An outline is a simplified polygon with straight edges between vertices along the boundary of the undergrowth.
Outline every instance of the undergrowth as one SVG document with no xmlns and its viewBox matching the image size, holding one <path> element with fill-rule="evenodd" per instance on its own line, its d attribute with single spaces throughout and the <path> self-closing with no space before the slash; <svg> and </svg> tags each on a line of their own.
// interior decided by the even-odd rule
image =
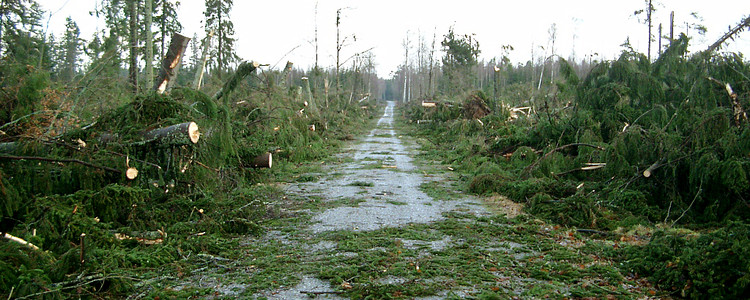
<svg viewBox="0 0 750 300">
<path fill-rule="evenodd" d="M 707 297 L 730 298 L 746 296 L 748 264 L 740 253 L 748 246 L 746 222 L 750 216 L 748 173 L 750 169 L 750 130 L 743 110 L 750 105 L 750 65 L 740 54 L 686 54 L 688 39 L 682 35 L 655 62 L 649 63 L 644 55 L 626 49 L 618 60 L 601 62 L 581 79 L 566 61 L 560 60 L 560 76 L 555 85 L 534 93 L 530 101 L 513 96 L 518 86 L 507 87 L 490 114 L 479 119 L 467 118 L 473 108 L 465 104 L 479 97 L 487 103 L 493 102 L 481 93 L 469 95 L 464 103 L 447 100 L 432 108 L 421 107 L 418 103 L 407 103 L 403 109 L 403 122 L 411 123 L 412 134 L 420 138 L 425 157 L 448 164 L 464 175 L 466 190 L 479 195 L 500 194 L 524 205 L 525 211 L 539 218 L 565 226 L 608 232 L 641 226 L 672 227 L 682 225 L 704 232 L 696 238 L 656 233 L 646 247 L 634 246 L 627 251 L 633 271 L 650 278 L 662 289 L 685 297 L 700 298 Z M 510 109 L 513 104 L 530 106 L 528 115 Z M 731 86 L 733 94 L 728 93 L 726 85 Z"/>
<path fill-rule="evenodd" d="M 0 163 L 0 232 L 10 234 L 37 246 L 38 250 L 4 239 L 0 243 L 0 296 L 14 298 L 123 297 L 150 287 L 148 280 L 162 276 L 181 276 L 187 258 L 197 255 L 227 255 L 236 236 L 262 234 L 265 222 L 279 216 L 268 203 L 283 198 L 281 190 L 270 183 L 290 180 L 301 163 L 322 159 L 333 153 L 346 136 L 358 133 L 377 110 L 375 100 L 350 106 L 346 100 L 331 99 L 331 106 L 314 113 L 298 113 L 306 105 L 274 84 L 252 88 L 246 81 L 225 101 L 216 101 L 203 92 L 185 88 L 176 88 L 168 95 L 142 93 L 123 101 L 122 105 L 103 110 L 102 114 L 90 123 L 83 124 L 70 119 L 60 92 L 64 88 L 54 86 L 43 73 L 2 64 L 0 73 L 20 76 L 18 80 L 1 82 L 4 90 L 20 92 L 3 94 L 1 120 L 5 124 Z M 176 145 L 144 140 L 144 132 L 186 122 L 198 123 L 201 134 L 198 144 Z M 267 151 L 274 156 L 274 169 L 253 169 L 253 159 Z M 43 105 L 55 111 L 9 122 L 22 114 L 31 113 Z M 125 179 L 126 168 L 137 168 L 138 174 L 134 180 Z M 66 130 L 35 134 L 60 124 L 64 121 Z"/>
</svg>

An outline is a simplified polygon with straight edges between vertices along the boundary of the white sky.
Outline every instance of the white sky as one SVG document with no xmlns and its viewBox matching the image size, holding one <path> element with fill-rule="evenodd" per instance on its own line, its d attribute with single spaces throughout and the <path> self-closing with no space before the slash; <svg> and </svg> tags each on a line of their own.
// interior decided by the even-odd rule
<svg viewBox="0 0 750 300">
<path fill-rule="evenodd" d="M 620 46 L 628 37 L 636 50 L 645 53 L 647 46 L 647 27 L 639 23 L 633 12 L 646 6 L 644 0 L 607 1 L 603 0 L 528 0 L 502 1 L 472 0 L 450 1 L 400 0 L 320 0 L 318 6 L 318 22 L 321 67 L 333 67 L 335 60 L 335 26 L 336 10 L 342 7 L 342 37 L 354 34 L 357 39 L 342 50 L 342 61 L 356 53 L 373 47 L 379 75 L 387 78 L 404 60 L 403 41 L 409 31 L 412 48 L 410 54 L 415 53 L 419 32 L 424 36 L 428 44 L 432 42 L 433 33 L 437 32 L 437 47 L 450 26 L 454 26 L 457 34 L 475 34 L 482 50 L 481 59 L 488 60 L 502 55 L 501 46 L 510 44 L 516 49 L 509 54 L 513 64 L 531 60 L 531 49 L 533 44 L 538 58 L 542 52 L 539 46 L 547 46 L 549 39 L 548 29 L 555 22 L 557 27 L 556 53 L 567 58 L 574 52 L 578 60 L 597 54 L 594 59 L 615 59 L 621 50 Z M 235 0 L 231 17 L 235 27 L 237 43 L 237 53 L 242 59 L 274 64 L 280 69 L 288 59 L 305 70 L 314 64 L 314 49 L 312 42 L 314 36 L 316 0 L 265 0 L 259 1 Z M 675 10 L 675 33 L 684 32 L 686 22 L 703 24 L 709 29 L 705 37 L 694 36 L 691 52 L 704 49 L 745 16 L 750 15 L 750 0 L 655 0 L 654 35 L 658 34 L 658 23 L 664 23 L 664 35 L 668 35 L 669 12 Z M 82 38 L 89 39 L 95 31 L 104 29 L 103 21 L 88 15 L 102 0 L 36 0 L 51 14 L 49 29 L 59 37 L 64 30 L 65 17 L 71 16 L 82 29 Z M 181 34 L 191 37 L 197 32 L 200 38 L 205 34 L 202 26 L 204 0 L 182 0 L 178 16 L 184 28 Z M 725 48 L 731 51 L 746 53 L 750 50 L 750 29 Z M 696 11 L 704 21 L 698 21 L 689 15 Z M 656 55 L 656 43 L 651 54 Z"/>
</svg>

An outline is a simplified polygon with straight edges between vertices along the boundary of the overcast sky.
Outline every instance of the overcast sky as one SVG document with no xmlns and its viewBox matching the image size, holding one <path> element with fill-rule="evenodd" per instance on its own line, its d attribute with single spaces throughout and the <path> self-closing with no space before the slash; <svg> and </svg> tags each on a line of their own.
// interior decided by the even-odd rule
<svg viewBox="0 0 750 300">
<path fill-rule="evenodd" d="M 357 36 L 342 51 L 342 60 L 358 52 L 373 48 L 379 75 L 387 78 L 404 60 L 403 41 L 409 33 L 414 54 L 420 33 L 428 44 L 432 42 L 433 33 L 437 33 L 437 46 L 450 26 L 454 26 L 457 34 L 474 34 L 482 52 L 481 59 L 488 60 L 502 55 L 501 47 L 509 44 L 515 48 L 509 55 L 514 64 L 530 60 L 532 44 L 538 57 L 543 51 L 549 51 L 549 30 L 553 22 L 557 27 L 556 53 L 567 58 L 574 56 L 578 59 L 615 59 L 622 48 L 620 46 L 628 37 L 634 49 L 645 53 L 647 46 L 647 29 L 632 12 L 646 7 L 644 0 L 623 0 L 619 1 L 587 0 L 550 1 L 546 0 L 504 1 L 470 0 L 450 1 L 398 0 L 268 0 L 261 1 L 235 0 L 231 17 L 235 27 L 237 43 L 237 53 L 243 60 L 253 60 L 282 67 L 287 60 L 294 62 L 297 67 L 306 68 L 313 65 L 315 54 L 313 45 L 316 1 L 318 5 L 317 23 L 319 32 L 320 64 L 324 67 L 332 67 L 335 60 L 335 26 L 336 10 L 342 7 L 341 36 Z M 675 11 L 675 34 L 685 31 L 686 24 L 701 24 L 709 28 L 705 37 L 699 37 L 691 28 L 690 35 L 694 37 L 690 51 L 703 50 L 744 17 L 750 15 L 750 0 L 655 0 L 654 36 L 660 22 L 664 24 L 664 35 L 668 34 L 669 12 Z M 82 38 L 89 39 L 95 31 L 104 29 L 103 21 L 88 15 L 102 0 L 37 0 L 48 13 L 49 29 L 59 37 L 64 29 L 64 19 L 70 15 L 82 29 Z M 179 18 L 184 27 L 182 34 L 191 38 L 195 32 L 200 38 L 205 34 L 203 27 L 204 0 L 181 0 Z M 741 34 L 726 50 L 745 53 L 750 52 L 750 30 Z M 702 20 L 689 16 L 696 11 Z"/>
</svg>

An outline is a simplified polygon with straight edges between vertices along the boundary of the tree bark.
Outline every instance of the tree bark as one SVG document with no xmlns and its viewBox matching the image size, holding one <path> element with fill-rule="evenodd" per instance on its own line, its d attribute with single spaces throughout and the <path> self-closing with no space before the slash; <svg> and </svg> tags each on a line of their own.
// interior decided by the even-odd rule
<svg viewBox="0 0 750 300">
<path fill-rule="evenodd" d="M 165 145 L 184 145 L 195 144 L 199 141 L 200 135 L 198 125 L 194 122 L 187 122 L 162 128 L 152 130 L 144 134 L 144 138 L 146 142 L 157 141 Z"/>
<path fill-rule="evenodd" d="M 174 34 L 167 53 L 162 62 L 158 78 L 153 88 L 159 93 L 161 94 L 165 92 L 169 89 L 177 74 L 177 72 L 180 66 L 183 55 L 189 43 L 190 38 L 178 34 Z"/>
<path fill-rule="evenodd" d="M 137 43 L 138 39 L 137 32 L 137 5 L 136 0 L 129 0 L 127 4 L 129 9 L 129 29 L 130 33 L 129 38 L 130 55 L 129 60 L 129 80 L 134 90 L 138 92 L 138 81 L 137 52 Z"/>
<path fill-rule="evenodd" d="M 285 86 L 288 78 L 287 78 L 293 67 L 293 63 L 290 61 L 288 61 L 282 73 L 282 77 L 279 83 L 280 86 Z"/>
<path fill-rule="evenodd" d="M 146 42 L 145 60 L 146 74 L 146 86 L 152 86 L 154 82 L 153 61 L 153 41 L 152 24 L 153 4 L 153 0 L 146 0 L 145 15 L 145 20 L 146 34 L 145 38 Z"/>
<path fill-rule="evenodd" d="M 255 158 L 251 163 L 251 167 L 256 168 L 272 168 L 273 162 L 272 155 L 269 151 Z"/>
</svg>

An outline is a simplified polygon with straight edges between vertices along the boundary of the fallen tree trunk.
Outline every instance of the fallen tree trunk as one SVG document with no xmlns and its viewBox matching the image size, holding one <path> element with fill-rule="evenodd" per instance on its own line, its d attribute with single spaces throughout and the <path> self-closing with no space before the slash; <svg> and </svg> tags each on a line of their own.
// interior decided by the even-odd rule
<svg viewBox="0 0 750 300">
<path fill-rule="evenodd" d="M 251 164 L 251 167 L 256 168 L 272 168 L 273 162 L 272 155 L 269 151 L 255 158 Z"/>
<path fill-rule="evenodd" d="M 27 247 L 31 249 L 36 251 L 40 250 L 40 248 L 29 242 L 20 238 L 19 238 L 7 233 L 4 233 L 4 238 L 9 240 Z"/>
<path fill-rule="evenodd" d="M 238 66 L 237 70 L 218 92 L 214 95 L 213 99 L 218 100 L 233 90 L 242 79 L 247 76 L 254 72 L 260 65 L 259 63 L 255 62 L 243 62 Z"/>
<path fill-rule="evenodd" d="M 190 38 L 175 33 L 172 38 L 168 51 L 162 62 L 158 77 L 153 88 L 160 94 L 162 94 L 168 90 L 175 78 L 181 62 L 181 60 L 190 40 Z"/>
<path fill-rule="evenodd" d="M 644 177 L 648 178 L 652 176 L 654 171 L 661 166 L 664 161 L 664 159 L 660 159 L 660 160 L 654 163 L 645 170 L 642 173 Z"/>
<path fill-rule="evenodd" d="M 181 145 L 196 144 L 200 138 L 200 134 L 198 126 L 195 122 L 187 122 L 162 128 L 152 130 L 144 134 L 144 138 L 146 142 L 157 141 L 165 145 Z"/>
</svg>

